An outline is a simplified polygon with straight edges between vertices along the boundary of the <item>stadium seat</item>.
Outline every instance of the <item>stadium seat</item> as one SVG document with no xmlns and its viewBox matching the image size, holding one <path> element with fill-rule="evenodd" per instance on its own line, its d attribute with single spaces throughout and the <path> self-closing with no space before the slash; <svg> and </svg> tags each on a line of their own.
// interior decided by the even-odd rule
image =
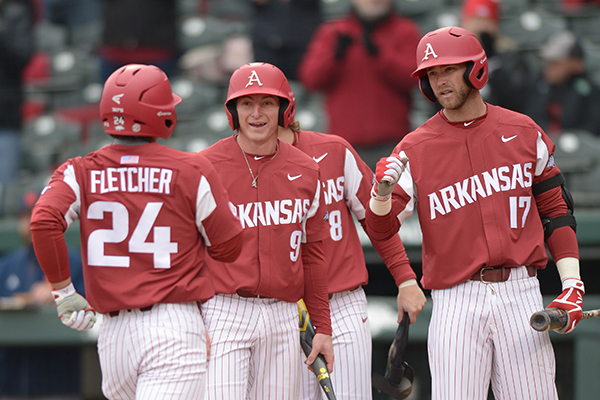
<svg viewBox="0 0 600 400">
<path fill-rule="evenodd" d="M 182 102 L 176 107 L 177 116 L 179 121 L 194 119 L 204 110 L 217 104 L 222 105 L 221 101 L 224 94 L 221 86 L 218 85 L 182 77 L 178 77 L 171 81 L 172 90 L 182 98 Z"/>
<path fill-rule="evenodd" d="M 445 0 L 393 0 L 395 6 L 401 15 L 411 18 L 425 15 L 444 6 L 446 2 Z"/>
<path fill-rule="evenodd" d="M 228 36 L 245 33 L 247 30 L 246 23 L 237 21 L 226 21 L 210 16 L 203 17 L 196 15 L 184 17 L 179 23 L 179 42 L 182 53 L 195 47 L 222 43 Z"/>
<path fill-rule="evenodd" d="M 323 93 L 317 92 L 306 92 L 303 97 L 304 97 L 302 102 L 297 104 L 295 119 L 300 123 L 301 129 L 325 133 L 328 125 L 327 115 L 325 105 L 325 97 Z"/>
<path fill-rule="evenodd" d="M 67 44 L 69 35 L 66 27 L 52 23 L 46 20 L 42 20 L 34 25 L 34 34 L 37 50 L 47 52 L 57 52 L 64 48 Z"/>
<path fill-rule="evenodd" d="M 0 205 L 0 210 L 4 209 L 4 215 L 9 216 L 18 214 L 19 205 L 24 193 L 31 190 L 39 193 L 48 183 L 50 180 L 52 171 L 43 171 L 35 174 L 26 174 L 25 176 L 21 176 L 20 179 L 6 188 L 6 194 L 4 197 L 4 205 Z M 15 243 L 20 242 L 20 239 L 16 239 Z"/>
<path fill-rule="evenodd" d="M 321 0 L 321 7 L 323 18 L 326 21 L 333 19 L 338 18 L 346 14 L 349 10 L 351 6 L 350 0 Z"/>
<path fill-rule="evenodd" d="M 244 0 L 213 0 L 204 2 L 205 6 L 198 7 L 198 0 L 186 0 L 196 3 L 196 9 L 200 11 L 201 15 L 208 15 L 227 21 L 248 21 L 252 16 L 253 9 L 250 1 Z"/>
<path fill-rule="evenodd" d="M 50 114 L 45 114 L 25 124 L 23 128 L 22 142 L 23 162 L 23 168 L 34 173 L 38 173 L 51 170 L 64 161 L 60 156 L 61 152 L 78 144 L 81 133 L 81 126 L 79 123 L 67 121 Z"/>
<path fill-rule="evenodd" d="M 434 10 L 432 10 L 428 13 L 421 16 L 415 16 L 413 18 L 420 28 L 422 33 L 426 33 L 443 27 L 452 26 L 460 26 L 460 6 L 445 6 Z"/>
<path fill-rule="evenodd" d="M 200 111 L 190 126 L 192 136 L 212 136 L 220 138 L 224 138 L 234 134 L 228 122 L 227 115 L 222 104 L 218 104 Z"/>
<path fill-rule="evenodd" d="M 600 138 L 586 131 L 565 131 L 555 139 L 556 148 L 554 156 L 557 165 L 563 173 L 567 186 L 573 195 L 574 200 L 576 205 L 582 207 L 595 207 L 600 206 Z"/>
<path fill-rule="evenodd" d="M 595 13 L 591 13 L 584 15 L 573 16 L 569 18 L 569 23 L 572 31 L 576 34 L 582 38 L 586 39 L 597 45 L 600 45 L 600 14 L 597 10 Z"/>
<path fill-rule="evenodd" d="M 562 15 L 553 13 L 543 8 L 537 7 L 528 10 L 514 17 L 503 19 L 501 23 L 500 28 L 502 34 L 515 40 L 519 48 L 523 50 L 535 50 L 546 41 L 551 34 L 563 30 L 567 28 L 566 20 Z"/>
</svg>

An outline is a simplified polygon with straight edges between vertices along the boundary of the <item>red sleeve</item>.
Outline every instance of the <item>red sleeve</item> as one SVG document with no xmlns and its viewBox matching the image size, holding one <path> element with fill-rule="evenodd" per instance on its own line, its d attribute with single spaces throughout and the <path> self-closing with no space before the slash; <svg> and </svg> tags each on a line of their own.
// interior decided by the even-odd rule
<svg viewBox="0 0 600 400">
<path fill-rule="evenodd" d="M 395 217 L 399 212 L 397 212 L 396 202 L 393 198 L 392 203 L 392 208 L 389 214 L 381 216 L 373 213 L 369 206 L 367 209 L 365 221 L 366 227 L 366 231 L 371 240 L 386 240 L 390 238 L 395 234 L 397 234 L 400 228 L 400 221 Z"/>
<path fill-rule="evenodd" d="M 344 61 L 334 59 L 338 37 L 338 32 L 332 24 L 328 23 L 323 23 L 316 31 L 298 67 L 298 78 L 307 89 L 313 91 L 323 90 L 332 85 L 336 80 L 339 71 L 337 66 Z"/>
<path fill-rule="evenodd" d="M 244 230 L 232 238 L 221 244 L 211 246 L 207 248 L 208 253 L 214 260 L 230 263 L 236 260 L 241 253 L 244 236 Z"/>
<path fill-rule="evenodd" d="M 378 38 L 376 45 L 381 49 L 375 59 L 375 66 L 384 81 L 398 90 L 406 92 L 410 91 L 418 85 L 418 80 L 410 75 L 417 68 L 415 55 L 418 44 L 422 36 L 416 23 L 409 19 L 404 18 L 397 22 L 395 29 L 396 33 L 393 37 Z"/>
<path fill-rule="evenodd" d="M 44 205 L 34 207 L 30 224 L 31 228 L 34 250 L 40 266 L 50 283 L 55 283 L 63 281 L 67 279 L 71 276 L 70 272 L 69 257 L 66 242 L 64 236 L 64 232 L 67 226 L 60 212 L 57 209 Z"/>
<path fill-rule="evenodd" d="M 394 234 L 389 239 L 381 240 L 370 238 L 374 248 L 382 259 L 393 277 L 397 286 L 409 279 L 413 278 L 416 279 L 416 275 L 411 266 L 405 250 L 405 248 L 400 238 L 399 234 Z M 365 232 L 367 232 L 365 219 L 360 222 Z"/>
<path fill-rule="evenodd" d="M 302 257 L 304 272 L 304 300 L 317 333 L 321 333 L 331 335 L 332 331 L 331 325 L 327 283 L 327 266 L 322 241 L 307 243 L 302 244 Z"/>
</svg>

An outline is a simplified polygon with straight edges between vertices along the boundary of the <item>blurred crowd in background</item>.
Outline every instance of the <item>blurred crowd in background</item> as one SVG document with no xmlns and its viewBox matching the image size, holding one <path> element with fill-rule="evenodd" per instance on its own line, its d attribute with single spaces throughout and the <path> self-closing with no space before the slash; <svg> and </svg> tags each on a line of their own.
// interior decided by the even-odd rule
<svg viewBox="0 0 600 400">
<path fill-rule="evenodd" d="M 211 0 L 0 0 L 0 217 L 15 217 L 20 197 L 28 190 L 42 190 L 52 170 L 69 157 L 83 155 L 110 142 L 99 121 L 98 104 L 104 79 L 118 66 L 128 63 L 154 64 L 166 71 L 183 102 L 177 108 L 179 122 L 169 146 L 196 152 L 231 134 L 223 108 L 229 75 L 240 66 L 251 61 L 265 61 L 279 66 L 292 82 L 298 105 L 297 117 L 303 129 L 337 134 L 346 137 L 372 168 L 381 155 L 389 153 L 397 141 L 440 109 L 419 95 L 417 81 L 409 76 L 415 65 L 414 50 L 421 35 L 438 27 L 461 24 L 478 36 L 489 57 L 490 82 L 482 91 L 485 100 L 529 115 L 558 142 L 559 154 L 578 159 L 578 149 L 597 149 L 596 137 L 600 135 L 599 91 L 600 73 L 600 3 L 596 1 L 568 0 Z M 581 161 L 568 164 L 564 174 L 571 175 L 580 205 L 595 206 L 600 184 L 594 185 L 596 160 L 587 158 L 587 167 Z"/>
<path fill-rule="evenodd" d="M 103 82 L 118 67 L 127 63 L 156 64 L 169 75 L 174 91 L 184 99 L 177 107 L 178 123 L 173 136 L 163 144 L 195 153 L 232 134 L 223 105 L 231 72 L 248 62 L 263 61 L 279 66 L 289 78 L 298 103 L 296 117 L 303 129 L 345 136 L 372 169 L 379 158 L 388 154 L 401 138 L 440 110 L 438 105 L 427 101 L 419 92 L 417 79 L 409 77 L 416 65 L 415 49 L 422 34 L 449 25 L 463 26 L 477 35 L 489 59 L 490 81 L 481 91 L 485 101 L 531 116 L 555 141 L 557 160 L 578 207 L 600 207 L 600 1 L 564 0 L 119 0 L 0 0 L 0 223 L 12 221 L 20 227 L 20 246 L 0 246 L 0 297 L 14 296 L 19 302 L 52 304 L 31 247 L 28 220 L 33 203 L 56 167 L 68 158 L 86 154 L 111 142 L 103 131 L 98 108 Z M 30 368 L 45 368 L 38 354 L 13 353 L 0 349 L 1 364 L 13 368 L 14 376 L 0 370 L 0 394 L 46 389 L 49 382 L 23 384 L 19 376 L 42 376 Z M 78 354 L 73 354 L 69 368 L 76 368 Z M 74 260 L 75 276 L 81 266 Z"/>
</svg>

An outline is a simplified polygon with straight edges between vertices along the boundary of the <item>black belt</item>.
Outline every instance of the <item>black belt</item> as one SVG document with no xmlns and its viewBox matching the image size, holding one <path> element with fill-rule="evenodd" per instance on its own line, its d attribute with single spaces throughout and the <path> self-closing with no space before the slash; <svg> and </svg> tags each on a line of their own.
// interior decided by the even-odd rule
<svg viewBox="0 0 600 400">
<path fill-rule="evenodd" d="M 482 283 L 497 282 L 503 282 L 508 280 L 511 271 L 514 267 L 486 267 L 479 270 L 471 276 L 470 280 L 484 282 Z M 526 266 L 529 278 L 536 275 L 537 267 L 529 265 Z"/>
<path fill-rule="evenodd" d="M 267 299 L 271 299 L 271 297 L 269 297 L 261 295 L 254 294 L 254 293 L 243 290 L 237 290 L 236 293 L 239 296 L 245 298 Z"/>
<path fill-rule="evenodd" d="M 150 306 L 139 308 L 140 311 L 144 312 L 148 311 L 152 309 L 154 305 L 150 305 Z M 108 313 L 107 314 L 112 317 L 114 317 L 118 315 L 121 310 L 115 310 L 117 311 L 112 311 Z M 126 309 L 127 312 L 129 312 L 136 309 Z"/>
</svg>

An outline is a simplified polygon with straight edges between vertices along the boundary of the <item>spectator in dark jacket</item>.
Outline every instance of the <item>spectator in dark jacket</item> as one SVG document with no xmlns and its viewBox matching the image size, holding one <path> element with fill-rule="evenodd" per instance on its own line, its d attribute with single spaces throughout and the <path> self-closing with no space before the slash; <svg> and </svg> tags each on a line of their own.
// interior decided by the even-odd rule
<svg viewBox="0 0 600 400">
<path fill-rule="evenodd" d="M 584 130 L 600 137 L 600 87 L 585 73 L 585 65 L 584 52 L 579 38 L 573 33 L 569 31 L 563 31 L 551 36 L 547 43 L 541 48 L 540 55 L 544 62 L 544 70 L 529 92 L 525 106 L 525 112 L 550 135 L 557 135 L 567 129 Z"/>
<path fill-rule="evenodd" d="M 315 30 L 323 22 L 320 4 L 321 0 L 252 0 L 253 10 L 251 29 L 251 36 L 255 61 L 269 63 L 278 66 L 290 80 L 297 80 L 297 68 Z"/>
<path fill-rule="evenodd" d="M 397 142 L 411 130 L 409 118 L 412 94 L 418 82 L 409 75 L 416 69 L 415 52 L 421 35 L 418 27 L 413 21 L 398 14 L 393 7 L 392 0 L 352 0 L 352 10 L 343 18 L 323 23 L 316 32 L 298 70 L 299 81 L 310 91 L 319 91 L 325 95 L 326 112 L 328 121 L 327 133 L 341 136 L 351 143 L 365 162 L 373 169 L 381 156 L 389 154 Z"/>
<path fill-rule="evenodd" d="M 180 55 L 177 30 L 177 1 L 171 0 L 104 0 L 103 21 L 104 27 L 100 52 L 101 66 L 101 74 L 100 79 L 103 83 L 115 70 L 124 65 L 133 63 L 157 65 L 170 77 L 178 72 L 177 65 Z"/>
<path fill-rule="evenodd" d="M 488 58 L 489 72 L 489 82 L 481 91 L 481 95 L 486 102 L 523 113 L 524 100 L 532 79 L 532 72 L 522 53 L 517 48 L 516 43 L 509 38 L 500 34 L 501 2 L 496 0 L 464 0 L 461 9 L 461 26 L 470 31 L 478 38 Z"/>
<path fill-rule="evenodd" d="M 20 132 L 22 123 L 21 110 L 24 96 L 21 76 L 34 51 L 33 17 L 31 5 L 29 0 L 0 0 L 0 215 L 4 211 L 1 206 L 3 203 L 2 199 L 6 194 L 6 187 L 15 181 L 20 167 Z"/>
</svg>

